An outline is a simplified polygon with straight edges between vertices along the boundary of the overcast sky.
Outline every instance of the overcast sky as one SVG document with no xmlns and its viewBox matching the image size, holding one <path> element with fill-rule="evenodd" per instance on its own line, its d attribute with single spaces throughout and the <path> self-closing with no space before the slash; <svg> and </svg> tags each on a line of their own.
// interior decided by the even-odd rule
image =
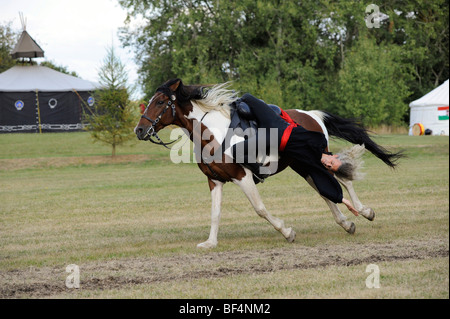
<svg viewBox="0 0 450 319">
<path fill-rule="evenodd" d="M 40 46 L 44 51 L 45 57 L 36 59 L 38 61 L 52 61 L 57 65 L 66 66 L 69 71 L 74 71 L 83 79 L 98 82 L 98 68 L 102 65 L 102 61 L 106 54 L 106 48 L 113 44 L 121 60 L 127 67 L 130 84 L 135 85 L 137 81 L 136 66 L 133 60 L 133 55 L 129 50 L 122 49 L 117 34 L 118 28 L 124 25 L 124 21 L 126 17 L 126 11 L 119 6 L 117 0 L 0 0 L 0 23 L 12 21 L 12 28 L 21 32 L 22 28 L 19 12 L 23 12 L 26 23 L 26 30 Z"/>
</svg>

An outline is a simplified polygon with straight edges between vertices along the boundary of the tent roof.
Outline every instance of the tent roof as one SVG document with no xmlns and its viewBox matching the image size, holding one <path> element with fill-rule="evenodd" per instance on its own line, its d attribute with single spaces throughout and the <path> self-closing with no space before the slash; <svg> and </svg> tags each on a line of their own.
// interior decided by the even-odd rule
<svg viewBox="0 0 450 319">
<path fill-rule="evenodd" d="M 425 106 L 449 106 L 449 80 L 446 80 L 443 84 L 433 90 L 422 97 L 414 101 L 409 104 L 410 107 Z"/>
<path fill-rule="evenodd" d="M 78 91 L 90 91 L 100 88 L 99 84 L 68 75 L 43 66 L 21 66 L 17 65 L 0 74 L 0 92 L 21 92 L 36 91 L 36 90 L 44 92 L 67 91 L 77 90 Z"/>
<path fill-rule="evenodd" d="M 15 47 L 11 53 L 12 58 L 15 59 L 22 57 L 34 58 L 37 57 L 44 57 L 44 51 L 40 47 L 28 33 L 24 30 L 21 35 Z"/>
</svg>

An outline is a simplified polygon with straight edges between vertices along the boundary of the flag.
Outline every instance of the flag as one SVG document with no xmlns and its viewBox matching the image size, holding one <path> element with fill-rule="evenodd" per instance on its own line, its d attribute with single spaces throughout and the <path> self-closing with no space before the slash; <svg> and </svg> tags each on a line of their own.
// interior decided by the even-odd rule
<svg viewBox="0 0 450 319">
<path fill-rule="evenodd" d="M 438 119 L 441 120 L 449 120 L 449 106 L 444 106 L 442 107 L 438 107 Z"/>
</svg>

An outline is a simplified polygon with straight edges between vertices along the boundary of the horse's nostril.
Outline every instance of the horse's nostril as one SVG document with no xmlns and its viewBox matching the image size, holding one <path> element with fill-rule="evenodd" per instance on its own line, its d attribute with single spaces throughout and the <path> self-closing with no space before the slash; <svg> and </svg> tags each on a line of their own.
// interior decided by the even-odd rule
<svg viewBox="0 0 450 319">
<path fill-rule="evenodd" d="M 140 127 L 137 127 L 135 131 L 138 138 L 138 139 L 142 139 L 143 137 L 143 135 L 144 129 Z"/>
</svg>

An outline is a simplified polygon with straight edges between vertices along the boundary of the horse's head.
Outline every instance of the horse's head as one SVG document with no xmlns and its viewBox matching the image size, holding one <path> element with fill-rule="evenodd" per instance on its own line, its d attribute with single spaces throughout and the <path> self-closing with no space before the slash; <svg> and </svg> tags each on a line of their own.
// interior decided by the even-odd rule
<svg viewBox="0 0 450 319">
<path fill-rule="evenodd" d="M 135 132 L 139 140 L 151 140 L 152 137 L 157 137 L 157 132 L 166 126 L 172 124 L 176 118 L 176 107 L 178 106 L 177 95 L 176 91 L 181 83 L 181 80 L 176 79 L 174 83 L 167 83 L 158 88 L 153 96 L 150 100 L 148 105 L 144 111 L 142 116 L 135 129 Z"/>
<path fill-rule="evenodd" d="M 198 99 L 202 98 L 202 86 L 185 86 L 180 79 L 172 79 L 160 86 L 156 91 L 149 103 L 135 129 L 135 132 L 139 140 L 149 140 L 155 143 L 151 138 L 155 137 L 158 141 L 156 144 L 164 145 L 158 137 L 157 132 L 163 128 L 171 124 L 181 125 L 180 118 L 189 113 L 190 99 Z"/>
</svg>

